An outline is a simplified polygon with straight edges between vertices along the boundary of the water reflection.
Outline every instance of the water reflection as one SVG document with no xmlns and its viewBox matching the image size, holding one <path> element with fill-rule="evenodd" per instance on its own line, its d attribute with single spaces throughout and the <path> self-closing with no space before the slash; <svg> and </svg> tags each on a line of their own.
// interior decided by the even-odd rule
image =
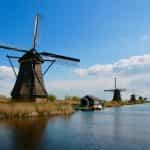
<svg viewBox="0 0 150 150">
<path fill-rule="evenodd" d="M 0 122 L 1 126 L 3 125 L 7 126 L 7 128 L 11 131 L 9 135 L 9 140 L 11 140 L 11 148 L 14 150 L 36 150 L 40 149 L 41 146 L 40 146 L 43 139 L 44 131 L 47 125 L 47 123 L 48 119 L 44 118 L 40 119 L 36 118 L 37 119 L 25 120 L 13 120 L 2 122 Z"/>
<path fill-rule="evenodd" d="M 102 111 L 86 112 L 77 112 L 70 116 L 66 116 L 54 117 L 46 119 L 46 118 L 27 120 L 20 120 L 0 121 L 0 150 L 86 150 L 124 150 L 149 150 L 150 144 L 150 134 L 149 130 L 150 118 L 149 120 L 150 112 L 150 105 L 138 106 L 132 106 L 117 108 L 112 108 L 106 109 Z"/>
<path fill-rule="evenodd" d="M 122 108 L 118 107 L 114 109 L 113 108 L 114 113 L 113 118 L 113 126 L 114 130 L 112 131 L 114 131 L 113 135 L 114 135 L 115 140 L 118 140 L 118 138 L 121 133 L 120 131 L 122 130 L 121 125 L 122 127 L 121 122 L 121 117 L 120 113 L 121 109 Z"/>
</svg>

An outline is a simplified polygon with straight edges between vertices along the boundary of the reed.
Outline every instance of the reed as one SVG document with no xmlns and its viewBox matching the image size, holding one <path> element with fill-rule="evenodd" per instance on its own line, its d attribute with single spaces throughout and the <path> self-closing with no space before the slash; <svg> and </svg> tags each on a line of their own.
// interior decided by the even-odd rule
<svg viewBox="0 0 150 150">
<path fill-rule="evenodd" d="M 25 102 L 6 102 L 6 100 L 4 104 L 4 102 L 0 102 L 0 119 L 11 118 L 18 118 L 35 117 L 47 116 L 56 115 L 68 115 L 74 112 L 73 108 L 71 107 L 73 106 L 66 102 L 51 102 L 43 103 Z"/>
</svg>

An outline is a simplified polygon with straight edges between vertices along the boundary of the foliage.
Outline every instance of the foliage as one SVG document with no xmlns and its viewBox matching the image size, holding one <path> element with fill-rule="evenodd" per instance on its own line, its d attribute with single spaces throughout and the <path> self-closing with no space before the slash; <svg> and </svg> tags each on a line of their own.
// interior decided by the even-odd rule
<svg viewBox="0 0 150 150">
<path fill-rule="evenodd" d="M 81 98 L 78 96 L 65 96 L 65 100 L 76 101 L 80 101 Z"/>
<path fill-rule="evenodd" d="M 55 96 L 57 95 L 51 94 L 48 95 L 48 99 L 51 103 L 52 102 L 56 101 L 57 97 Z"/>
<path fill-rule="evenodd" d="M 115 101 L 105 101 L 104 103 L 104 107 L 116 107 L 126 105 L 128 105 L 128 101 L 119 101 L 121 102 Z"/>
<path fill-rule="evenodd" d="M 135 101 L 135 103 L 132 103 L 126 100 L 127 101 L 119 101 L 121 102 L 115 101 L 105 101 L 104 103 L 104 107 L 115 107 L 127 105 L 138 104 L 143 104 L 145 102 L 143 98 L 142 100 L 140 97 L 140 99 Z"/>
<path fill-rule="evenodd" d="M 143 97 L 141 96 L 139 96 L 138 100 L 143 100 Z"/>
<path fill-rule="evenodd" d="M 144 99 L 138 99 L 140 100 L 136 100 L 136 104 L 141 104 L 145 103 Z"/>
<path fill-rule="evenodd" d="M 80 105 L 80 99 L 82 99 L 78 96 L 65 96 L 65 101 L 67 102 L 71 105 L 73 105 L 71 106 L 75 109 L 79 107 Z"/>
<path fill-rule="evenodd" d="M 73 96 L 72 99 L 74 101 L 80 101 L 81 98 L 77 96 Z"/>
</svg>

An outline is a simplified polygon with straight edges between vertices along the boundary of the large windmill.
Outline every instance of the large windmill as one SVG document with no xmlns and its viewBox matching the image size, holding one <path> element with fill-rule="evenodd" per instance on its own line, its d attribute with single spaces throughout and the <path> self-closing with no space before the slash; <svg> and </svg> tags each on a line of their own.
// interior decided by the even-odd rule
<svg viewBox="0 0 150 150">
<path fill-rule="evenodd" d="M 113 92 L 113 99 L 111 100 L 116 101 L 121 101 L 122 100 L 121 96 L 121 92 L 126 91 L 126 89 L 121 89 L 117 88 L 117 79 L 115 76 L 114 80 L 115 84 L 115 88 L 113 89 L 103 90 L 106 92 Z"/>
<path fill-rule="evenodd" d="M 11 93 L 12 99 L 19 101 L 43 101 L 47 100 L 47 96 L 48 96 L 46 89 L 45 89 L 43 77 L 47 72 L 53 64 L 59 60 L 74 62 L 76 63 L 80 62 L 80 60 L 76 58 L 67 57 L 67 56 L 58 55 L 53 53 L 43 52 L 38 52 L 36 48 L 37 42 L 38 31 L 39 17 L 40 16 L 36 15 L 35 22 L 35 26 L 33 42 L 33 47 L 29 50 L 28 50 L 1 45 L 0 46 L 1 49 L 5 49 L 19 52 L 24 53 L 22 57 L 14 56 L 9 56 L 7 55 L 8 58 L 12 68 L 16 76 L 16 81 L 13 89 Z M 11 60 L 13 59 L 17 59 L 20 64 L 18 75 L 15 71 L 14 66 Z M 50 63 L 47 69 L 43 72 L 42 71 L 42 64 L 46 61 Z"/>
</svg>

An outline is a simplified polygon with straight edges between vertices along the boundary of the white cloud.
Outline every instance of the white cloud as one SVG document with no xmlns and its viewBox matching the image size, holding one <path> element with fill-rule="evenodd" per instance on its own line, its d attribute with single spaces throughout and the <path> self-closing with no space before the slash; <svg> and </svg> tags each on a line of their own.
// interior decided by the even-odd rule
<svg viewBox="0 0 150 150">
<path fill-rule="evenodd" d="M 75 70 L 76 74 L 82 77 L 82 78 L 71 79 L 61 80 L 53 80 L 49 81 L 47 80 L 45 81 L 47 89 L 48 92 L 56 94 L 60 99 L 66 95 L 76 95 L 83 96 L 86 94 L 92 94 L 101 98 L 107 99 L 111 99 L 112 97 L 112 93 L 106 93 L 105 94 L 104 89 L 110 89 L 114 88 L 114 84 L 113 77 L 117 75 L 119 80 L 117 84 L 118 88 L 126 88 L 127 90 L 128 91 L 122 93 L 124 99 L 128 98 L 129 100 L 129 95 L 132 93 L 136 93 L 136 94 L 150 97 L 150 88 L 149 90 L 150 84 L 150 55 L 145 55 L 141 56 L 134 56 L 127 59 L 122 59 L 118 61 L 111 64 L 99 64 L 91 66 L 87 68 L 80 68 Z M 4 66 L 0 66 L 0 94 L 5 94 L 6 92 L 7 96 L 10 93 L 15 81 L 15 78 L 13 72 L 10 67 Z"/>
<path fill-rule="evenodd" d="M 13 79 L 14 77 L 14 75 L 11 67 L 5 66 L 0 66 L 0 79 L 4 79 L 9 78 Z M 16 70 L 17 72 L 17 69 Z"/>
<path fill-rule="evenodd" d="M 74 80 L 65 80 L 53 81 L 49 83 L 47 81 L 46 87 L 47 85 L 48 92 L 57 94 L 57 96 L 62 98 L 63 97 L 66 95 L 76 95 L 83 96 L 87 94 L 92 94 L 99 97 L 103 99 L 107 99 L 111 100 L 112 96 L 112 93 L 110 92 L 104 92 L 104 89 L 113 89 L 114 87 L 114 83 L 113 76 L 107 76 L 93 77 L 93 76 L 89 78 L 82 78 Z M 132 94 L 133 93 L 139 95 L 146 96 L 150 97 L 149 87 L 150 85 L 150 81 L 149 76 L 150 78 L 150 73 L 146 74 L 136 74 L 133 76 L 124 76 L 120 77 L 119 75 L 117 82 L 117 87 L 120 88 L 124 88 L 128 90 L 122 93 L 123 99 L 129 99 L 131 93 Z"/>
<path fill-rule="evenodd" d="M 87 68 L 80 68 L 75 70 L 75 73 L 80 76 L 83 77 L 90 75 L 110 75 L 114 74 L 121 75 L 134 75 L 136 73 L 142 74 L 143 73 L 150 72 L 150 55 L 144 55 L 142 56 L 134 56 L 127 59 L 122 59 L 112 64 L 103 64 L 105 65 L 98 64 L 91 66 Z"/>
<path fill-rule="evenodd" d="M 113 80 L 113 76 L 117 76 L 119 77 L 119 81 L 118 86 L 121 88 L 126 88 L 127 90 L 128 91 L 123 93 L 124 98 L 129 98 L 129 96 L 131 93 L 135 93 L 139 95 L 148 96 L 150 97 L 149 86 L 150 88 L 150 55 L 146 54 L 148 55 L 138 56 L 133 56 L 129 58 L 120 60 L 111 64 L 102 64 L 104 65 L 98 64 L 94 65 L 87 68 L 80 68 L 75 70 L 75 73 L 81 77 L 83 77 L 81 79 L 89 78 L 89 77 L 93 79 L 93 85 L 95 82 L 95 86 L 94 88 L 98 90 L 99 88 L 99 96 L 106 97 L 107 97 L 106 94 L 104 94 L 103 90 L 109 88 L 113 88 L 114 85 Z M 90 87 L 92 83 L 87 81 L 89 83 L 89 87 Z M 101 79 L 102 80 L 97 80 L 97 78 Z M 93 86 L 91 89 L 92 90 Z M 110 99 L 110 94 L 109 97 Z M 103 81 L 104 79 L 104 83 Z"/>
<path fill-rule="evenodd" d="M 150 37 L 148 34 L 146 34 L 140 37 L 142 38 L 139 38 L 143 41 L 148 40 Z"/>
<path fill-rule="evenodd" d="M 76 69 L 74 72 L 80 76 L 83 77 L 88 75 L 88 70 L 86 69 Z"/>
<path fill-rule="evenodd" d="M 74 95 L 83 96 L 87 94 L 91 94 L 99 96 L 104 98 L 104 89 L 111 88 L 114 86 L 113 83 L 112 78 L 108 78 L 102 77 L 104 78 L 97 78 L 83 79 L 69 80 L 65 80 L 53 81 L 49 83 L 47 82 L 46 86 L 48 90 L 48 92 L 53 93 L 53 92 L 59 94 L 57 93 L 61 94 L 57 96 L 64 97 L 66 95 Z"/>
<path fill-rule="evenodd" d="M 11 67 L 5 66 L 0 66 L 0 94 L 9 96 L 12 88 L 15 81 L 15 77 Z M 16 72 L 19 70 L 15 68 Z"/>
</svg>

